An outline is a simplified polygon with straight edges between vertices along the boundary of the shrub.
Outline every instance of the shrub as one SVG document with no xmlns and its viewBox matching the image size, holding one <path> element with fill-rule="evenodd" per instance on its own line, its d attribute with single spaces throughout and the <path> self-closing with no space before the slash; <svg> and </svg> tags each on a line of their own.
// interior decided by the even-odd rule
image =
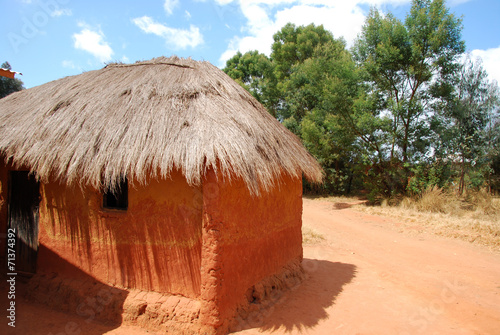
<svg viewBox="0 0 500 335">
<path fill-rule="evenodd" d="M 500 212 L 500 201 L 496 199 L 488 192 L 484 189 L 477 191 L 467 192 L 466 201 L 471 204 L 476 211 L 480 211 L 482 214 L 489 215 L 498 215 Z"/>
<path fill-rule="evenodd" d="M 430 212 L 439 213 L 437 212 L 446 213 L 446 209 L 448 201 L 447 198 L 442 189 L 441 189 L 436 186 L 432 186 L 434 187 L 427 188 L 420 196 L 418 200 L 415 205 L 416 209 L 423 212 L 428 211 L 426 212 Z"/>
</svg>

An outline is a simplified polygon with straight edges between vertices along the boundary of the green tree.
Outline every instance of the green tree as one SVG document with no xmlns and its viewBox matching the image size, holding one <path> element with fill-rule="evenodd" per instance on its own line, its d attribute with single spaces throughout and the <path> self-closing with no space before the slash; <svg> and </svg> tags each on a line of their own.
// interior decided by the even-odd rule
<svg viewBox="0 0 500 335">
<path fill-rule="evenodd" d="M 355 135 L 346 124 L 344 117 L 351 111 L 358 92 L 356 67 L 349 52 L 345 49 L 345 42 L 339 38 L 326 43 L 318 45 L 311 56 L 303 62 L 294 66 L 287 82 L 287 102 L 292 113 L 294 121 L 300 121 L 295 124 L 305 146 L 318 160 L 326 173 L 324 189 L 330 192 L 341 193 L 349 193 L 352 185 L 356 160 Z M 285 123 L 291 120 L 287 119 Z"/>
<path fill-rule="evenodd" d="M 277 116 L 281 121 L 291 118 L 284 123 L 293 131 L 299 134 L 294 126 L 295 122 L 300 123 L 306 112 L 311 110 L 310 102 L 303 100 L 306 104 L 302 106 L 290 106 L 289 99 L 294 93 L 289 82 L 291 75 L 295 72 L 297 67 L 313 56 L 317 47 L 334 41 L 333 35 L 322 26 L 316 26 L 312 24 L 305 26 L 298 26 L 288 23 L 279 31 L 273 36 L 274 40 L 272 47 L 271 59 L 274 65 L 274 74 L 277 80 L 277 88 L 279 93 Z"/>
<path fill-rule="evenodd" d="M 280 80 L 287 78 L 291 73 L 293 66 L 303 62 L 312 56 L 316 47 L 321 44 L 333 41 L 333 35 L 322 26 L 316 26 L 313 24 L 298 27 L 291 23 L 288 23 L 279 31 L 273 36 L 274 42 L 272 46 L 272 52 L 271 57 L 276 65 L 275 73 L 277 78 Z"/>
<path fill-rule="evenodd" d="M 492 125 L 498 106 L 498 88 L 495 83 L 490 83 L 486 72 L 482 67 L 480 60 L 472 61 L 468 55 L 465 60 L 463 65 L 456 78 L 456 88 L 455 95 L 446 108 L 446 115 L 449 119 L 447 130 L 452 153 L 459 159 L 459 195 L 466 191 L 466 175 L 472 182 L 471 171 L 477 172 L 483 169 L 489 169 L 493 147 L 491 143 L 495 136 L 495 129 Z M 484 181 L 482 173 L 475 175 L 481 177 L 473 182 L 474 186 L 479 186 Z"/>
<path fill-rule="evenodd" d="M 488 148 L 489 168 L 487 172 L 487 180 L 490 193 L 491 192 L 499 194 L 500 192 L 500 115 L 498 107 L 495 112 L 496 115 L 492 115 L 491 122 L 488 128 L 488 140 L 489 144 Z"/>
<path fill-rule="evenodd" d="M 23 82 L 17 78 L 15 79 L 8 78 L 4 77 L 0 77 L 0 98 L 2 98 L 10 94 L 20 90 L 24 89 Z M 12 69 L 9 63 L 8 62 L 4 62 L 0 67 L 7 70 L 11 70 Z"/>
<path fill-rule="evenodd" d="M 454 147 L 460 162 L 459 194 L 464 193 L 466 186 L 465 181 L 465 177 L 469 172 L 472 167 L 480 167 L 486 158 L 487 142 L 486 137 L 486 128 L 488 124 L 488 115 L 496 102 L 496 98 L 487 79 L 487 74 L 478 61 L 474 62 L 468 57 L 459 74 L 456 89 L 457 96 L 452 102 L 448 114 L 453 124 L 451 130 L 454 136 L 451 142 Z"/>
<path fill-rule="evenodd" d="M 281 121 L 292 118 L 284 123 L 290 126 L 292 131 L 299 134 L 292 125 L 296 119 L 299 124 L 303 116 L 303 109 L 296 115 L 297 109 L 291 111 L 287 99 L 292 95 L 289 89 L 288 81 L 295 68 L 313 56 L 314 51 L 317 46 L 333 41 L 333 35 L 321 26 L 310 25 L 297 27 L 290 22 L 273 36 L 274 40 L 272 47 L 272 53 L 270 58 L 256 51 L 251 51 L 244 54 L 240 52 L 227 61 L 224 71 L 244 87 L 276 117 Z"/>
<path fill-rule="evenodd" d="M 429 114 L 431 111 L 429 106 L 436 99 L 443 99 L 451 93 L 450 79 L 457 68 L 457 58 L 465 51 L 464 43 L 461 39 L 461 20 L 449 13 L 442 0 L 413 0 L 411 9 L 404 23 L 389 13 L 385 16 L 381 15 L 377 9 L 371 9 L 362 31 L 353 48 L 353 53 L 356 61 L 366 74 L 366 82 L 369 87 L 367 96 L 385 117 L 391 120 L 390 128 L 381 131 L 388 131 L 386 142 L 378 145 L 379 157 L 391 163 L 389 168 L 395 171 L 403 171 L 396 178 L 394 188 L 406 189 L 411 164 L 424 158 L 430 144 Z"/>
<path fill-rule="evenodd" d="M 480 59 L 473 61 L 468 54 L 454 77 L 453 91 L 446 100 L 436 102 L 435 107 L 436 111 L 431 122 L 433 130 L 436 134 L 436 139 L 433 144 L 436 158 L 447 164 L 450 160 L 454 164 L 448 165 L 458 182 L 458 193 L 461 194 L 470 186 L 480 187 L 484 182 L 490 183 L 491 164 L 495 154 L 496 128 L 495 124 L 498 119 L 498 109 L 499 97 L 498 88 L 495 82 L 489 82 L 486 71 L 482 67 Z"/>
<path fill-rule="evenodd" d="M 279 94 L 277 90 L 277 81 L 274 75 L 274 66 L 270 59 L 265 55 L 256 51 L 251 51 L 244 54 L 240 52 L 227 61 L 223 71 L 235 80 L 252 94 L 259 102 L 263 104 L 272 115 L 276 117 L 276 112 L 279 98 Z"/>
</svg>

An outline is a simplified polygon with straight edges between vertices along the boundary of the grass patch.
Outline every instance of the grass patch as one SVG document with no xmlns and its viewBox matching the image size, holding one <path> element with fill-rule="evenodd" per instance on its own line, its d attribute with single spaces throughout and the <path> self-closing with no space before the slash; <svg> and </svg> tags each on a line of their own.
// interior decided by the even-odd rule
<svg viewBox="0 0 500 335">
<path fill-rule="evenodd" d="M 367 199 L 360 196 L 324 196 L 308 195 L 304 195 L 304 198 L 312 200 L 316 200 L 325 201 L 336 203 L 351 203 L 358 202 L 361 200 Z"/>
<path fill-rule="evenodd" d="M 302 229 L 302 239 L 304 244 L 316 244 L 321 242 L 325 239 L 323 235 L 315 230 L 307 226 L 303 226 Z"/>
<path fill-rule="evenodd" d="M 488 246 L 495 250 L 500 251 L 500 198 L 495 198 L 485 191 L 471 192 L 464 196 L 460 197 L 452 193 L 448 193 L 440 189 L 434 188 L 428 190 L 418 197 L 386 200 L 382 201 L 380 206 L 356 206 L 355 209 L 375 215 L 382 215 L 394 218 L 408 227 L 416 228 L 440 235 L 456 238 Z"/>
</svg>

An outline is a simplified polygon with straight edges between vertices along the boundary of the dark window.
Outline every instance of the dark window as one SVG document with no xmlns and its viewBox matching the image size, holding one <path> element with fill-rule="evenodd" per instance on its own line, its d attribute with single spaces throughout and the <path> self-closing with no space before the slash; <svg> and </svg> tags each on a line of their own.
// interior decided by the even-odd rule
<svg viewBox="0 0 500 335">
<path fill-rule="evenodd" d="M 125 179 L 121 180 L 120 184 L 116 188 L 114 191 L 109 191 L 103 194 L 103 207 L 107 209 L 127 210 L 128 206 L 128 182 L 126 177 Z"/>
</svg>

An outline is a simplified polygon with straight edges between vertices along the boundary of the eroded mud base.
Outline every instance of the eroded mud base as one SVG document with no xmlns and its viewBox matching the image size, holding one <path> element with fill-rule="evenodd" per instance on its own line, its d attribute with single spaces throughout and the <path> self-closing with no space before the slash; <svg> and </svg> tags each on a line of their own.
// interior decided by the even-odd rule
<svg viewBox="0 0 500 335">
<path fill-rule="evenodd" d="M 286 292 L 296 288 L 306 276 L 299 259 L 291 262 L 277 274 L 270 276 L 248 289 L 232 320 L 226 320 L 220 329 L 215 330 L 201 324 L 200 317 L 202 301 L 181 296 L 148 291 L 130 290 L 112 287 L 96 281 L 70 279 L 62 278 L 54 274 L 38 274 L 31 278 L 27 284 L 26 291 L 27 298 L 59 311 L 68 312 L 80 316 L 88 323 L 97 321 L 105 323 L 118 325 L 122 323 L 139 326 L 151 330 L 174 334 L 222 334 L 235 331 L 262 326 L 265 316 L 273 311 L 275 304 L 286 297 Z"/>
<path fill-rule="evenodd" d="M 265 317 L 273 312 L 277 303 L 285 299 L 288 291 L 297 289 L 302 282 L 306 277 L 305 271 L 302 267 L 300 260 L 294 260 L 284 267 L 281 272 L 266 278 L 250 288 L 248 290 L 246 294 L 246 301 L 238 307 L 236 317 L 229 322 L 229 331 L 234 332 L 246 329 L 262 327 L 264 325 Z"/>
</svg>

